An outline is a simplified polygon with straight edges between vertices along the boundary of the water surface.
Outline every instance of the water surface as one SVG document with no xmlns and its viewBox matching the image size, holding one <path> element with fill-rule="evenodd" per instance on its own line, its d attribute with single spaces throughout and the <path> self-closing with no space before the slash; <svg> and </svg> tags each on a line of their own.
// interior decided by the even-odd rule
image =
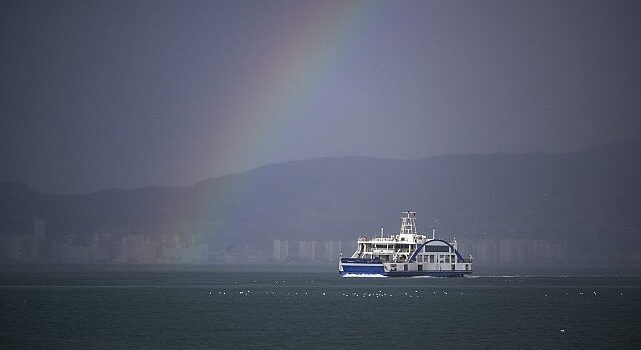
<svg viewBox="0 0 641 350">
<path fill-rule="evenodd" d="M 250 349 L 445 348 L 559 348 L 641 348 L 641 277 L 537 276 L 481 276 L 459 279 L 422 278 L 340 278 L 335 271 L 290 272 L 250 271 L 229 272 L 205 268 L 196 270 L 138 271 L 76 269 L 71 271 L 57 270 L 47 272 L 20 269 L 3 271 L 0 280 L 0 342 L 3 348 L 152 349 Z"/>
</svg>

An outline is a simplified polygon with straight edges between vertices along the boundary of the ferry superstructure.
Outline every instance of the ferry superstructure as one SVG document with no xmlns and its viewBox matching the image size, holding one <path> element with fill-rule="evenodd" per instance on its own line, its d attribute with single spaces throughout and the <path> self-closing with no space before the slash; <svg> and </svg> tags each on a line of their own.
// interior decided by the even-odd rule
<svg viewBox="0 0 641 350">
<path fill-rule="evenodd" d="M 402 212 L 400 230 L 398 234 L 383 238 L 383 227 L 380 237 L 359 237 L 357 243 L 357 249 L 350 258 L 340 257 L 338 269 L 341 276 L 359 275 L 402 276 L 427 276 L 450 277 L 462 277 L 472 273 L 472 258 L 466 259 L 458 252 L 456 238 L 449 242 L 435 237 L 436 230 L 432 228 L 432 234 L 431 238 L 423 234 L 418 234 L 416 226 L 416 212 L 407 211 Z"/>
</svg>

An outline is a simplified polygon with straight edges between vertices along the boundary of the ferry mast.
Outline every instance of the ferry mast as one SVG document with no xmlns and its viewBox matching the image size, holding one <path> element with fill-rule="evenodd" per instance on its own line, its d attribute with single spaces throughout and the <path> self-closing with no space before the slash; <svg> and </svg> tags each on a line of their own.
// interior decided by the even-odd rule
<svg viewBox="0 0 641 350">
<path fill-rule="evenodd" d="M 404 211 L 401 216 L 401 229 L 400 234 L 417 234 L 416 224 L 415 219 L 416 221 L 416 212 Z"/>
</svg>

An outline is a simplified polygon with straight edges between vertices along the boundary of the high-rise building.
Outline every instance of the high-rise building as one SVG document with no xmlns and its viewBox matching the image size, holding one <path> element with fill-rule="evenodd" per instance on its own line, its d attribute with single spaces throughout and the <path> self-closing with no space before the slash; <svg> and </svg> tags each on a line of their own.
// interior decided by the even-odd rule
<svg viewBox="0 0 641 350">
<path fill-rule="evenodd" d="M 34 216 L 33 233 L 33 260 L 37 261 L 47 260 L 46 237 L 45 235 L 46 231 L 46 223 L 44 218 L 39 216 Z"/>
<path fill-rule="evenodd" d="M 285 240 L 273 240 L 273 257 L 274 261 L 279 262 L 283 262 L 287 260 L 289 255 L 289 241 Z"/>
</svg>

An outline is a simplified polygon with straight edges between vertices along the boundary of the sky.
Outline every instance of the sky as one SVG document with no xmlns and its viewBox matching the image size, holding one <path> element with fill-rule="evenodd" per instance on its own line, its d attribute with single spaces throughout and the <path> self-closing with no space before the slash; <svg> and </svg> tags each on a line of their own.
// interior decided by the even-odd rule
<svg viewBox="0 0 641 350">
<path fill-rule="evenodd" d="M 246 171 L 264 165 L 311 158 L 355 156 L 408 159 L 463 153 L 575 152 L 599 144 L 641 136 L 641 1 L 112 1 L 0 1 L 0 180 L 22 182 L 41 192 L 84 193 L 105 189 L 150 186 L 187 186 L 209 178 Z"/>
</svg>

